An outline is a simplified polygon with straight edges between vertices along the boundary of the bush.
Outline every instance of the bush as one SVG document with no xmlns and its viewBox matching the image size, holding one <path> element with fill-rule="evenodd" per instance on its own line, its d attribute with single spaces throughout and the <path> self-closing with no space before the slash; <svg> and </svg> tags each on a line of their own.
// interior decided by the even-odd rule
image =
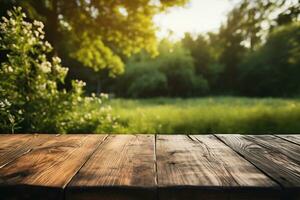
<svg viewBox="0 0 300 200">
<path fill-rule="evenodd" d="M 1 63 L 0 70 L 0 132 L 15 132 L 16 128 L 18 132 L 32 132 L 63 133 L 77 130 L 82 131 L 87 122 L 84 112 L 76 113 L 80 106 L 84 108 L 90 103 L 96 103 L 103 107 L 101 98 L 94 97 L 88 98 L 83 97 L 83 88 L 86 84 L 81 81 L 72 81 L 72 89 L 69 91 L 63 90 L 59 90 L 59 85 L 63 85 L 65 77 L 67 73 L 67 68 L 62 67 L 60 58 L 51 56 L 52 47 L 48 42 L 43 41 L 44 37 L 43 24 L 37 21 L 30 23 L 25 21 L 26 15 L 22 13 L 21 8 L 15 8 L 11 11 L 8 11 L 9 20 L 4 16 L 0 25 L 0 50 L 5 60 Z M 98 119 L 93 126 L 107 124 L 112 126 L 113 123 L 106 120 L 109 113 L 103 112 L 98 114 Z"/>
<path fill-rule="evenodd" d="M 172 97 L 181 97 L 200 96 L 208 93 L 209 87 L 207 80 L 203 76 L 195 74 L 195 68 L 193 59 L 190 54 L 180 43 L 172 44 L 165 40 L 160 43 L 159 50 L 160 55 L 155 58 L 151 58 L 143 53 L 135 56 L 127 62 L 127 69 L 124 75 L 117 79 L 115 86 L 115 91 L 117 95 L 125 97 L 131 97 L 135 98 L 167 96 Z"/>
<path fill-rule="evenodd" d="M 167 88 L 167 80 L 166 76 L 162 73 L 156 70 L 149 71 L 151 72 L 146 73 L 141 76 L 137 77 L 133 83 L 132 81 L 132 83 L 128 89 L 128 92 L 129 96 L 136 98 L 143 97 L 164 96 L 162 95 L 166 94 Z"/>
</svg>

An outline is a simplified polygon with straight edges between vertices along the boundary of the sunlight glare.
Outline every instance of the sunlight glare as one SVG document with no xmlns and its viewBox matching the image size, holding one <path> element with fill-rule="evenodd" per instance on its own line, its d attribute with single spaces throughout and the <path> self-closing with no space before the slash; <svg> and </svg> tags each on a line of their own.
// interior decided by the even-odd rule
<svg viewBox="0 0 300 200">
<path fill-rule="evenodd" d="M 167 37 L 171 34 L 172 39 L 179 39 L 183 37 L 185 32 L 198 33 L 202 33 L 210 31 L 217 31 L 223 21 L 224 22 L 226 19 L 226 15 L 233 6 L 236 1 L 232 0 L 191 0 L 190 3 L 183 8 L 174 8 L 170 9 L 167 13 L 161 14 L 155 17 L 154 22 L 158 26 L 159 30 L 157 34 L 159 38 Z"/>
</svg>

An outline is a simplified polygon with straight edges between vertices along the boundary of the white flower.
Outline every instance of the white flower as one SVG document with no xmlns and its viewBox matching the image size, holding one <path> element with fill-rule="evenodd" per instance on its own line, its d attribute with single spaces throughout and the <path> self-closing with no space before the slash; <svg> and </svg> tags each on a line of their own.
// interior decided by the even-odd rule
<svg viewBox="0 0 300 200">
<path fill-rule="evenodd" d="M 6 27 L 7 25 L 3 23 L 1 24 L 0 25 L 0 29 L 3 29 L 1 30 L 6 31 Z"/>
<path fill-rule="evenodd" d="M 10 19 L 11 24 L 14 26 L 16 25 L 16 21 L 14 19 Z"/>
<path fill-rule="evenodd" d="M 9 11 L 7 11 L 8 16 L 10 16 L 11 18 L 12 15 L 13 14 Z"/>
<path fill-rule="evenodd" d="M 6 99 L 5 98 L 4 102 L 7 106 L 11 106 L 11 103 Z"/>
<path fill-rule="evenodd" d="M 34 31 L 35 36 L 38 37 L 39 37 L 39 33 L 40 34 L 38 31 Z"/>
<path fill-rule="evenodd" d="M 6 17 L 2 17 L 2 19 L 4 22 L 8 22 L 8 19 Z"/>
<path fill-rule="evenodd" d="M 31 45 L 35 43 L 36 39 L 37 38 L 31 37 L 28 41 L 29 44 Z"/>
<path fill-rule="evenodd" d="M 8 66 L 7 71 L 9 72 L 13 72 L 13 68 L 10 66 Z"/>
<path fill-rule="evenodd" d="M 41 28 L 36 29 L 41 33 L 44 34 L 43 29 Z"/>
<path fill-rule="evenodd" d="M 41 64 L 39 66 L 42 72 L 43 71 L 44 73 L 48 73 L 51 72 L 51 63 L 47 61 L 45 62 L 44 62 Z"/>
<path fill-rule="evenodd" d="M 33 24 L 38 27 L 43 28 L 44 26 L 44 24 L 42 22 L 34 20 Z"/>
<path fill-rule="evenodd" d="M 56 63 L 61 63 L 61 59 L 58 57 L 56 56 L 52 58 L 53 62 Z"/>
<path fill-rule="evenodd" d="M 85 82 L 81 80 L 76 80 L 77 84 L 80 86 L 86 86 L 86 82 Z"/>
<path fill-rule="evenodd" d="M 32 28 L 32 24 L 28 22 L 24 21 L 22 21 L 22 25 L 23 25 L 30 29 Z"/>
<path fill-rule="evenodd" d="M 52 46 L 51 45 L 47 40 L 44 44 L 47 48 L 52 49 Z"/>
</svg>

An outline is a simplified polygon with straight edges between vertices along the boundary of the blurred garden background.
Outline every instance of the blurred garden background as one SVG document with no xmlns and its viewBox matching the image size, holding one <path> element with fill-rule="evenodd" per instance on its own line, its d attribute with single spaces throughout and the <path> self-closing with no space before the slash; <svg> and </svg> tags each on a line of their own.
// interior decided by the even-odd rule
<svg viewBox="0 0 300 200">
<path fill-rule="evenodd" d="M 1 0 L 0 5 L 0 96 L 0 133 L 159 133 L 164 134 L 241 133 L 256 134 L 279 133 L 300 133 L 300 0 L 294 0 L 109 0 Z"/>
</svg>

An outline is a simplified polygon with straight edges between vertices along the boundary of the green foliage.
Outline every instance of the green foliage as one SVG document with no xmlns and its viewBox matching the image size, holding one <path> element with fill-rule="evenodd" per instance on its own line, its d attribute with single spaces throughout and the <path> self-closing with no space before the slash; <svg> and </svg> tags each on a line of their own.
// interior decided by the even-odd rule
<svg viewBox="0 0 300 200">
<path fill-rule="evenodd" d="M 190 99 L 174 99 L 163 98 L 144 100 L 131 100 L 117 99 L 112 101 L 112 105 L 114 109 L 115 114 L 120 115 L 118 120 L 121 126 L 117 133 L 138 133 L 179 134 L 202 134 L 213 133 L 218 134 L 230 133 L 253 134 L 298 133 L 300 130 L 300 99 L 280 99 L 266 98 L 262 99 L 248 98 L 216 97 L 215 98 L 207 97 L 208 98 Z"/>
<path fill-rule="evenodd" d="M 135 77 L 135 79 L 128 89 L 128 94 L 129 96 L 134 98 L 145 97 L 149 97 L 158 96 L 166 92 L 167 90 L 167 77 L 162 73 L 157 70 L 153 70 L 142 74 L 140 77 Z"/>
<path fill-rule="evenodd" d="M 12 133 L 16 132 L 14 131 L 19 128 L 18 125 L 22 120 L 22 110 L 19 110 L 17 113 L 12 111 L 11 106 L 12 106 L 10 102 L 9 103 L 7 99 L 2 100 L 1 98 L 0 105 L 0 123 L 1 129 L 0 127 L 0 132 L 8 130 L 12 132 Z"/>
<path fill-rule="evenodd" d="M 241 82 L 243 86 L 242 90 L 246 94 L 261 96 L 269 95 L 276 96 L 288 96 L 299 95 L 300 91 L 300 81 L 299 77 L 300 71 L 300 23 L 295 23 L 280 27 L 274 30 L 269 36 L 265 45 L 255 52 L 249 55 L 248 57 L 240 68 L 241 76 Z"/>
<path fill-rule="evenodd" d="M 195 69 L 195 74 L 207 80 L 211 93 L 216 93 L 214 92 L 220 88 L 219 82 L 220 76 L 224 71 L 224 65 L 219 62 L 219 58 L 221 53 L 219 49 L 220 45 L 219 37 L 217 39 L 215 34 L 210 33 L 207 35 L 198 35 L 195 39 L 188 33 L 186 33 L 184 38 L 182 39 L 182 43 L 185 48 L 190 51 L 192 57 L 194 61 Z"/>
<path fill-rule="evenodd" d="M 85 38 L 81 44 L 79 50 L 75 51 L 72 55 L 83 63 L 84 65 L 92 68 L 97 72 L 104 69 L 108 68 L 110 76 L 114 76 L 118 74 L 122 74 L 124 70 L 124 65 L 120 57 L 113 53 L 111 49 L 104 44 L 101 38 L 102 37 L 95 38 L 91 41 L 89 37 L 85 36 Z"/>
<path fill-rule="evenodd" d="M 197 76 L 195 72 L 195 68 L 194 61 L 190 54 L 190 52 L 186 49 L 179 43 L 173 45 L 169 44 L 169 48 L 168 49 L 168 41 L 162 41 L 160 45 L 160 55 L 158 58 L 160 69 L 166 76 L 168 81 L 168 95 L 170 96 L 177 97 L 181 96 L 185 97 L 192 96 L 196 94 L 200 95 L 206 93 L 208 89 L 208 84 L 206 80 L 201 76 Z M 203 85 L 196 85 L 201 84 Z"/>
<path fill-rule="evenodd" d="M 115 87 L 119 89 L 114 91 L 119 95 L 129 97 L 146 97 L 169 96 L 175 97 L 181 96 L 186 97 L 206 94 L 209 88 L 207 80 L 201 75 L 197 75 L 195 72 L 194 61 L 189 52 L 180 43 L 174 44 L 171 43 L 166 40 L 162 40 L 159 46 L 159 56 L 152 58 L 145 54 L 141 54 L 134 57 L 127 62 L 127 70 L 124 75 L 116 80 Z"/>
<path fill-rule="evenodd" d="M 0 49 L 1 53 L 5 54 L 5 61 L 1 63 L 0 68 L 0 124 L 0 132 L 15 132 L 16 128 L 21 132 L 39 132 L 62 133 L 71 131 L 81 130 L 87 121 L 82 117 L 83 113 L 74 113 L 78 107 L 85 107 L 87 103 L 98 102 L 98 107 L 101 107 L 101 100 L 95 97 L 91 98 L 87 98 L 83 97 L 83 87 L 85 83 L 81 81 L 72 81 L 72 89 L 68 92 L 65 90 L 59 90 L 59 85 L 63 84 L 67 72 L 67 68 L 62 67 L 60 58 L 51 56 L 52 47 L 49 43 L 43 41 L 44 38 L 43 23 L 36 21 L 30 23 L 25 21 L 26 14 L 22 13 L 21 8 L 15 8 L 11 11 L 8 11 L 9 20 L 4 16 L 0 25 Z M 103 112 L 95 124 L 112 124 L 105 120 L 109 113 Z"/>
<path fill-rule="evenodd" d="M 2 0 L 0 4 L 0 13 L 13 6 L 22 6 L 31 19 L 38 19 L 46 24 L 46 39 L 53 45 L 55 50 L 59 55 L 63 54 L 67 57 L 71 56 L 85 66 L 93 69 L 99 71 L 105 68 L 111 70 L 110 76 L 118 75 L 123 72 L 123 63 L 121 57 L 125 56 L 129 56 L 138 52 L 143 49 L 154 55 L 157 53 L 157 45 L 155 32 L 156 28 L 152 20 L 155 15 L 173 6 L 184 6 L 189 0 L 159 0 L 155 1 L 135 0 L 112 1 L 102 0 L 93 1 L 63 0 L 16 0 L 12 1 Z"/>
<path fill-rule="evenodd" d="M 211 45 L 209 44 L 209 40 L 204 37 L 204 35 L 198 35 L 196 39 L 192 39 L 194 38 L 188 33 L 186 33 L 184 39 L 183 37 L 182 42 L 185 48 L 189 50 L 194 60 L 196 73 L 202 75 L 203 75 L 208 78 L 209 78 L 209 68 L 212 63 L 214 63 L 213 52 Z"/>
<path fill-rule="evenodd" d="M 213 78 L 210 84 L 213 90 L 219 90 L 219 93 L 232 94 L 240 94 L 238 89 L 242 87 L 238 81 L 241 75 L 239 73 L 239 67 L 244 60 L 246 55 L 250 52 L 256 51 L 261 45 L 265 38 L 273 28 L 281 24 L 276 20 L 276 16 L 280 17 L 281 14 L 288 14 L 289 20 L 290 22 L 299 20 L 298 16 L 299 6 L 295 1 L 283 0 L 274 1 L 270 0 L 240 0 L 228 14 L 226 22 L 221 27 L 217 34 L 209 34 L 209 47 L 213 50 L 212 57 L 215 59 L 214 64 L 208 66 L 220 66 L 224 69 L 218 76 Z M 198 50 L 195 54 L 199 56 L 203 55 L 203 51 Z M 269 92 L 264 95 L 271 95 Z M 261 69 L 257 68 L 257 72 Z"/>
</svg>

